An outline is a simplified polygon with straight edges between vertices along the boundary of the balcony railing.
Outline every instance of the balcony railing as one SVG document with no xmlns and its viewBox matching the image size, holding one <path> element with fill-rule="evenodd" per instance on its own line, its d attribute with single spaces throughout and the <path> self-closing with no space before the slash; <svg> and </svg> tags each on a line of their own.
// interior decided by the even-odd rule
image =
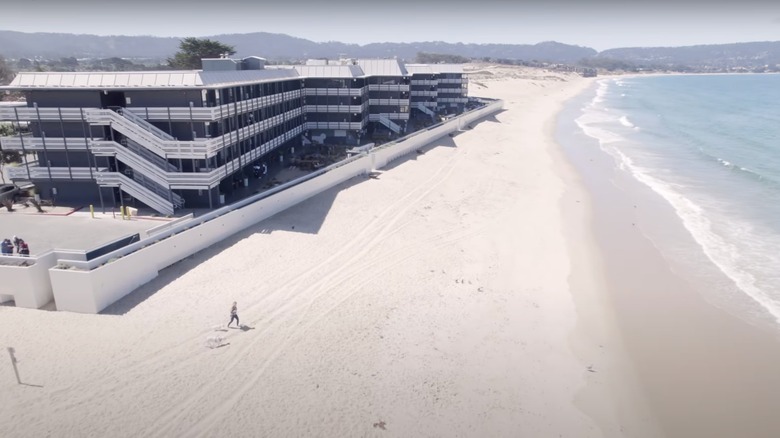
<svg viewBox="0 0 780 438">
<path fill-rule="evenodd" d="M 19 121 L 37 121 L 39 118 L 43 121 L 83 121 L 82 108 L 40 108 L 18 107 L 12 107 L 8 108 L 0 107 L 0 120 L 5 121 L 17 121 L 17 115 Z"/>
<path fill-rule="evenodd" d="M 301 89 L 272 95 L 213 107 L 132 107 L 125 108 L 144 120 L 156 120 L 191 121 L 201 122 L 214 121 L 288 101 L 300 100 L 304 94 Z M 83 113 L 99 108 L 54 108 L 0 107 L 0 121 L 16 121 L 18 116 L 18 121 L 35 121 L 39 119 L 43 121 L 79 121 L 84 120 Z M 361 89 L 355 89 L 358 94 L 346 94 L 361 96 Z"/>
<path fill-rule="evenodd" d="M 212 107 L 132 107 L 128 109 L 147 120 L 154 120 L 191 121 L 199 122 L 216 121 L 239 114 L 242 114 L 285 102 L 300 100 L 303 94 L 301 89 L 232 103 Z"/>
<path fill-rule="evenodd" d="M 366 122 L 362 121 L 363 122 L 306 122 L 305 129 L 326 129 L 349 130 L 360 130 L 365 126 Z"/>
<path fill-rule="evenodd" d="M 86 150 L 89 139 L 79 138 L 55 138 L 57 137 L 48 138 L 34 137 L 26 134 L 21 140 L 18 136 L 12 137 L 0 137 L 0 144 L 4 150 L 29 151 L 58 150 L 56 151 L 71 150 Z"/>
<path fill-rule="evenodd" d="M 380 105 L 397 106 L 409 106 L 411 100 L 407 99 L 369 99 L 369 105 L 374 106 Z"/>
<path fill-rule="evenodd" d="M 357 114 L 361 113 L 364 109 L 365 105 L 306 105 L 303 110 L 307 113 L 353 113 Z"/>
<path fill-rule="evenodd" d="M 103 187 L 117 187 L 160 213 L 170 215 L 174 214 L 174 206 L 172 202 L 157 194 L 145 187 L 140 183 L 118 172 L 112 172 L 104 171 L 96 173 L 95 177 L 98 184 Z"/>
<path fill-rule="evenodd" d="M 411 96 L 427 96 L 434 97 L 438 95 L 438 91 L 411 91 Z"/>
<path fill-rule="evenodd" d="M 142 145 L 163 158 L 176 158 L 205 159 L 213 156 L 224 147 L 232 145 L 262 131 L 304 114 L 301 108 L 297 108 L 290 111 L 225 134 L 221 136 L 208 139 L 197 139 L 192 141 L 162 140 L 141 126 L 110 110 L 88 110 L 87 117 L 90 123 L 101 124 L 110 124 L 118 131 L 124 135 Z"/>
<path fill-rule="evenodd" d="M 417 80 L 413 79 L 411 80 L 411 84 L 412 86 L 416 85 L 433 86 L 434 86 L 438 85 L 439 81 L 437 80 Z"/>
<path fill-rule="evenodd" d="M 369 91 L 410 91 L 410 85 L 406 84 L 394 84 L 388 85 L 374 84 L 370 84 L 368 87 Z"/>
<path fill-rule="evenodd" d="M 441 98 L 436 100 L 440 103 L 464 103 L 468 102 L 468 98 L 462 97 L 464 98 Z"/>
<path fill-rule="evenodd" d="M 409 113 L 383 113 L 379 114 L 369 114 L 369 121 L 379 121 L 382 116 L 391 120 L 409 120 Z"/>
<path fill-rule="evenodd" d="M 308 88 L 304 89 L 304 95 L 309 96 L 363 96 L 367 91 L 367 86 L 362 88 Z"/>
<path fill-rule="evenodd" d="M 56 167 L 40 166 L 37 161 L 33 161 L 26 164 L 23 163 L 15 167 L 6 166 L 8 176 L 12 180 L 24 180 L 28 181 L 33 180 L 60 179 L 71 179 L 88 180 L 93 179 L 93 173 L 97 170 L 89 167 Z"/>
</svg>

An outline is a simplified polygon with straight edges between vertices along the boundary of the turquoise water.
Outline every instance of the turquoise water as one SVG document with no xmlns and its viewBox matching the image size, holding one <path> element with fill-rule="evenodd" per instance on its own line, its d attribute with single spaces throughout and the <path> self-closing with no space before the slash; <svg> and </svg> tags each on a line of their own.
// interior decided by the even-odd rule
<svg viewBox="0 0 780 438">
<path fill-rule="evenodd" d="M 594 97 L 580 109 L 576 122 L 585 134 L 597 140 L 601 148 L 613 157 L 620 168 L 657 193 L 671 206 L 699 249 L 736 286 L 735 290 L 757 303 L 780 322 L 780 75 L 703 75 L 699 76 L 668 76 L 610 79 L 599 80 Z"/>
</svg>

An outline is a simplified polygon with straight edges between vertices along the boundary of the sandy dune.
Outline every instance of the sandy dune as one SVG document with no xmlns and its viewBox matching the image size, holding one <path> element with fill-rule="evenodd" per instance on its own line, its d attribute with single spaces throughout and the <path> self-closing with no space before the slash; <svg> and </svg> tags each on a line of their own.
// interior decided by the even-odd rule
<svg viewBox="0 0 780 438">
<path fill-rule="evenodd" d="M 470 85 L 470 94 L 504 98 L 507 110 L 452 138 L 446 137 L 372 178 L 352 180 L 168 269 L 155 281 L 98 316 L 0 307 L 0 346 L 15 346 L 23 382 L 38 386 L 17 385 L 7 358 L 0 358 L 0 417 L 4 436 L 330 436 L 620 436 L 621 421 L 609 392 L 587 368 L 610 364 L 603 342 L 574 332 L 579 326 L 569 280 L 571 255 L 565 236 L 560 201 L 569 181 L 562 177 L 551 135 L 551 122 L 562 101 L 584 89 L 589 82 L 574 75 L 479 65 Z M 231 302 L 237 301 L 243 330 L 214 331 L 214 327 L 228 323 Z M 210 336 L 224 336 L 224 346 L 212 350 L 205 345 Z M 586 383 L 597 388 L 587 396 Z"/>
</svg>

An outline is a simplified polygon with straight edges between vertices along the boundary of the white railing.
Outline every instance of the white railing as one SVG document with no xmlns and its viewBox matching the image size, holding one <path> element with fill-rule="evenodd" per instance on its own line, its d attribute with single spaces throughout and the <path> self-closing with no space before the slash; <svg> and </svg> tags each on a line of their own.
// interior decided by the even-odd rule
<svg viewBox="0 0 780 438">
<path fill-rule="evenodd" d="M 326 129 L 349 130 L 361 130 L 366 124 L 365 120 L 361 122 L 305 122 L 305 129 Z"/>
<path fill-rule="evenodd" d="M 286 101 L 299 99 L 304 95 L 301 89 L 269 96 L 265 96 L 240 102 L 224 104 L 214 107 L 174 107 L 170 108 L 150 107 L 133 107 L 127 108 L 135 114 L 147 120 L 173 120 L 214 121 L 243 112 L 255 110 Z M 0 121 L 17 121 L 17 114 L 19 121 L 34 121 L 39 119 L 45 121 L 78 121 L 83 120 L 82 113 L 82 108 L 42 108 L 18 107 L 0 107 Z M 99 108 L 83 108 L 84 112 Z M 361 89 L 355 89 L 359 92 L 353 95 L 361 95 Z"/>
<path fill-rule="evenodd" d="M 435 117 L 436 113 L 427 108 L 426 106 L 421 103 L 423 102 L 418 102 L 416 106 L 415 107 L 424 113 L 432 117 Z"/>
<path fill-rule="evenodd" d="M 364 110 L 364 105 L 306 105 L 303 110 L 307 113 L 360 113 Z"/>
<path fill-rule="evenodd" d="M 168 199 L 172 202 L 174 209 L 182 207 L 184 204 L 184 199 L 168 188 L 160 185 L 153 180 L 148 178 L 139 172 L 133 172 L 133 179 L 146 188 L 164 199 Z"/>
<path fill-rule="evenodd" d="M 19 107 L 13 107 L 11 108 L 0 108 L 0 120 L 11 121 L 16 121 L 18 116 L 18 121 L 36 121 L 40 118 L 43 121 L 79 121 L 83 120 L 81 108 L 41 108 Z"/>
<path fill-rule="evenodd" d="M 169 134 L 145 120 L 145 119 L 135 114 L 130 110 L 124 108 L 120 108 L 117 112 L 124 117 L 128 118 L 128 119 L 142 127 L 147 131 L 154 135 L 162 140 L 167 140 L 171 141 L 176 139 L 171 135 Z"/>
<path fill-rule="evenodd" d="M 369 91 L 410 91 L 410 85 L 406 84 L 391 84 L 387 85 L 375 84 L 369 84 L 368 87 Z"/>
<path fill-rule="evenodd" d="M 69 168 L 57 167 L 46 167 L 38 165 L 38 163 L 34 163 L 21 164 L 15 167 L 6 167 L 8 177 L 12 180 L 27 180 L 56 179 L 75 179 L 86 180 L 93 179 L 93 174 L 97 170 L 87 167 L 73 167 Z"/>
<path fill-rule="evenodd" d="M 134 141 L 128 138 L 124 138 L 120 143 L 144 159 L 150 162 L 163 170 L 171 172 L 177 172 L 180 170 L 177 167 L 158 155 Z"/>
<path fill-rule="evenodd" d="M 44 150 L 87 150 L 87 141 L 83 138 L 74 138 L 48 137 L 44 139 L 40 137 L 34 137 L 26 134 L 21 140 L 18 136 L 12 137 L 0 137 L 0 144 L 3 150 L 33 151 Z"/>
<path fill-rule="evenodd" d="M 218 168 L 200 172 L 173 172 L 165 171 L 156 166 L 149 163 L 130 150 L 115 142 L 109 141 L 95 142 L 93 150 L 103 155 L 116 155 L 117 159 L 126 163 L 132 168 L 161 186 L 173 189 L 187 189 L 206 190 L 218 185 L 223 178 L 258 159 L 263 155 L 293 138 L 302 134 L 304 127 L 300 126 L 280 136 L 275 138 L 231 161 L 226 163 Z"/>
<path fill-rule="evenodd" d="M 204 141 L 195 141 L 183 142 L 163 140 L 137 124 L 111 110 L 95 109 L 85 110 L 87 121 L 92 124 L 99 124 L 110 125 L 120 133 L 142 145 L 153 152 L 162 157 L 167 158 L 169 154 L 176 158 L 201 158 L 205 156 L 207 152 L 207 147 Z"/>
<path fill-rule="evenodd" d="M 118 172 L 99 172 L 95 174 L 97 183 L 101 186 L 106 187 L 117 187 L 122 191 L 127 193 L 160 213 L 170 215 L 174 213 L 174 205 L 169 201 L 151 191 L 139 183 Z"/>
<path fill-rule="evenodd" d="M 409 120 L 409 113 L 383 113 L 379 114 L 369 114 L 369 121 L 379 121 L 383 117 L 392 120 Z"/>
<path fill-rule="evenodd" d="M 303 114 L 302 108 L 297 108 L 287 112 L 228 133 L 221 136 L 208 139 L 199 139 L 192 141 L 162 140 L 140 126 L 110 110 L 96 110 L 92 109 L 87 111 L 87 117 L 90 123 L 103 124 L 109 123 L 118 131 L 127 137 L 147 148 L 156 154 L 164 158 L 204 159 L 214 156 L 225 146 L 230 146 L 251 136 Z"/>
<path fill-rule="evenodd" d="M 192 121 L 198 122 L 215 121 L 235 115 L 257 110 L 288 101 L 301 99 L 303 95 L 302 89 L 282 93 L 211 107 L 201 107 L 197 106 L 189 107 L 133 107 L 127 108 L 147 120 L 157 120 Z"/>
<path fill-rule="evenodd" d="M 440 79 L 438 80 L 440 84 L 460 84 L 468 81 L 467 80 L 466 78 L 447 78 L 445 79 Z"/>
<path fill-rule="evenodd" d="M 309 96 L 361 96 L 365 94 L 367 90 L 367 86 L 362 88 L 308 88 L 304 89 L 304 95 Z"/>
<path fill-rule="evenodd" d="M 438 91 L 413 91 L 415 90 L 411 91 L 411 96 L 429 96 L 434 97 L 438 95 Z"/>
<path fill-rule="evenodd" d="M 468 102 L 468 98 L 463 97 L 465 98 L 441 98 L 437 99 L 439 103 L 464 103 Z"/>
<path fill-rule="evenodd" d="M 380 116 L 378 121 L 382 124 L 396 133 L 401 133 L 402 129 L 399 125 L 395 123 L 386 117 L 382 116 Z"/>
<path fill-rule="evenodd" d="M 418 80 L 412 79 L 411 81 L 411 85 L 417 85 L 434 86 L 438 85 L 439 81 L 437 80 Z"/>
<path fill-rule="evenodd" d="M 115 156 L 117 160 L 121 161 L 130 167 L 136 172 L 142 173 L 146 177 L 152 180 L 156 183 L 164 187 L 168 187 L 168 181 L 166 172 L 138 155 L 127 148 L 113 141 L 94 141 L 91 146 L 92 152 L 97 156 Z"/>
<path fill-rule="evenodd" d="M 407 106 L 411 103 L 409 99 L 369 99 L 369 105 L 373 106 L 382 105 L 403 106 Z"/>
</svg>

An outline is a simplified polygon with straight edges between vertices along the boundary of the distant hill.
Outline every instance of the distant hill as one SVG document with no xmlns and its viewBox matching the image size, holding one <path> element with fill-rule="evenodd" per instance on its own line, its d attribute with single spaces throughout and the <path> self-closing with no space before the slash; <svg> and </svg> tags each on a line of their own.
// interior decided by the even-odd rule
<svg viewBox="0 0 780 438">
<path fill-rule="evenodd" d="M 299 59 L 323 57 L 335 58 L 342 54 L 351 57 L 396 57 L 404 59 L 413 59 L 420 52 L 458 55 L 473 58 L 499 58 L 532 60 L 565 63 L 573 63 L 585 57 L 593 56 L 597 53 L 594 49 L 553 42 L 545 42 L 532 45 L 514 44 L 472 44 L 437 42 L 350 44 L 338 42 L 317 42 L 282 34 L 259 32 L 244 34 L 225 34 L 206 37 L 235 46 L 238 56 L 258 55 L 271 59 Z M 0 31 L 0 54 L 8 58 L 33 58 L 37 57 L 52 58 L 72 57 L 81 58 L 166 58 L 175 53 L 180 39 L 146 36 L 104 36 L 51 33 L 26 33 L 11 31 Z"/>
<path fill-rule="evenodd" d="M 780 41 L 776 42 L 760 42 L 674 47 L 626 48 L 609 49 L 598 53 L 597 58 L 611 59 L 625 61 L 638 65 L 657 66 L 685 66 L 700 70 L 742 67 L 752 69 L 766 65 L 773 66 L 780 64 Z"/>
<path fill-rule="evenodd" d="M 167 57 L 176 51 L 180 40 L 176 38 L 169 38 L 146 36 L 102 36 L 59 33 L 27 33 L 11 31 L 0 31 L 0 55 L 9 58 L 33 58 L 37 57 L 50 58 L 74 57 L 81 58 L 104 58 L 117 57 L 140 58 L 152 58 Z"/>
<path fill-rule="evenodd" d="M 234 46 L 238 56 L 258 55 L 273 60 L 297 60 L 309 58 L 335 58 L 342 54 L 348 57 L 365 58 L 396 57 L 412 61 L 419 52 L 497 61 L 514 60 L 575 64 L 610 69 L 632 69 L 638 67 L 686 69 L 701 71 L 723 71 L 738 67 L 758 71 L 766 65 L 776 71 L 780 62 L 780 41 L 678 47 L 618 48 L 598 52 L 591 48 L 549 41 L 536 44 L 478 44 L 448 43 L 439 41 L 406 43 L 374 43 L 362 45 L 337 42 L 316 42 L 283 34 L 258 32 L 243 34 L 224 34 L 206 37 Z M 103 36 L 54 33 L 26 33 L 0 30 L 0 55 L 9 58 L 37 58 L 58 59 L 71 57 L 100 59 L 113 58 L 142 58 L 164 60 L 176 52 L 180 39 L 169 37 L 137 36 Z"/>
</svg>

